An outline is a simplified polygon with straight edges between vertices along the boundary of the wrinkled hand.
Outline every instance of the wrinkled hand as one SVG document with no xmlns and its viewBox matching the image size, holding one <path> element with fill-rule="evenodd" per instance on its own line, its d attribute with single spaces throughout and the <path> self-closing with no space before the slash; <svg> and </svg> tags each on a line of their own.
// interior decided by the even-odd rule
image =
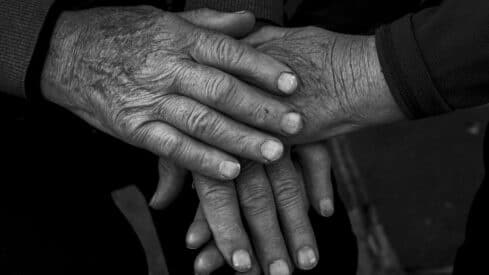
<svg viewBox="0 0 489 275">
<path fill-rule="evenodd" d="M 42 76 L 42 91 L 46 99 L 66 108 L 94 126 L 126 142 L 148 150 L 160 156 L 165 157 L 179 165 L 207 176 L 223 180 L 233 179 L 239 174 L 240 166 L 234 155 L 264 163 L 268 163 L 280 159 L 284 148 L 278 139 L 245 125 L 249 125 L 282 135 L 294 134 L 301 129 L 301 119 L 287 103 L 282 103 L 254 86 L 259 86 L 273 93 L 285 95 L 294 92 L 297 85 L 296 78 L 287 66 L 245 44 L 210 29 L 235 35 L 244 35 L 252 29 L 255 18 L 249 13 L 225 14 L 207 10 L 178 14 L 173 14 L 150 7 L 137 7 L 117 8 L 113 7 L 63 13 L 57 22 Z M 252 85 L 236 78 L 244 79 Z M 240 25 L 240 29 L 231 26 Z"/>
<path fill-rule="evenodd" d="M 374 37 L 346 35 L 332 32 L 323 29 L 312 27 L 289 29 L 274 27 L 265 27 L 243 40 L 265 53 L 281 61 L 289 66 L 296 72 L 300 79 L 299 90 L 291 96 L 282 99 L 300 111 L 303 116 L 304 126 L 303 130 L 298 134 L 284 139 L 289 143 L 296 144 L 322 140 L 328 137 L 348 132 L 358 128 L 395 121 L 403 118 L 403 115 L 389 92 L 378 61 Z"/>
<path fill-rule="evenodd" d="M 314 234 L 307 214 L 310 202 L 317 211 L 327 218 L 333 214 L 333 195 L 330 178 L 330 159 L 324 143 L 299 146 L 296 151 L 299 162 L 294 165 L 288 152 L 281 160 L 265 167 L 259 164 L 250 162 L 246 163 L 240 176 L 234 182 L 222 182 L 194 174 L 194 185 L 200 199 L 201 204 L 187 235 L 187 246 L 196 249 L 208 243 L 206 247 L 197 258 L 195 264 L 196 274 L 208 274 L 217 269 L 226 262 L 238 271 L 250 271 L 250 274 L 257 274 L 262 270 L 267 274 L 288 274 L 296 266 L 301 269 L 311 269 L 316 265 L 319 256 Z M 160 183 L 150 205 L 156 208 L 165 207 L 176 194 L 177 189 L 169 190 L 170 186 L 182 186 L 182 177 L 174 176 L 182 173 L 182 169 L 160 160 Z M 214 241 L 210 242 L 212 234 Z"/>
</svg>

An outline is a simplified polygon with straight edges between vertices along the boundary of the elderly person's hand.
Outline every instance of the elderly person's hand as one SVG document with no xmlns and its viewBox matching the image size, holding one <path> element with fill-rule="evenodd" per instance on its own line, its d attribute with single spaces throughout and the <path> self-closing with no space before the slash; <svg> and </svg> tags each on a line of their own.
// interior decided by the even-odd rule
<svg viewBox="0 0 489 275">
<path fill-rule="evenodd" d="M 58 20 L 43 71 L 41 83 L 43 95 L 47 100 L 64 107 L 99 129 L 130 144 L 143 148 L 198 173 L 221 180 L 231 180 L 239 174 L 240 166 L 234 155 L 263 163 L 269 163 L 281 158 L 283 147 L 279 139 L 250 127 L 246 124 L 283 136 L 297 133 L 301 127 L 301 118 L 287 103 L 283 103 L 256 87 L 261 87 L 273 93 L 285 95 L 293 93 L 297 85 L 296 77 L 286 65 L 220 32 L 242 36 L 253 28 L 254 16 L 249 13 L 224 14 L 207 10 L 187 13 L 174 14 L 151 7 L 113 7 L 63 13 Z M 230 28 L 233 22 L 243 28 Z"/>
<path fill-rule="evenodd" d="M 283 139 L 286 143 L 293 144 L 307 143 L 325 139 L 332 136 L 345 133 L 359 128 L 401 120 L 404 116 L 391 94 L 384 78 L 378 59 L 374 36 L 363 36 L 345 35 L 314 27 L 310 27 L 290 29 L 274 27 L 265 27 L 243 39 L 259 50 L 281 61 L 291 67 L 299 77 L 300 81 L 298 91 L 289 97 L 284 97 L 283 101 L 293 105 L 303 116 L 304 128 L 300 133 Z"/>
<path fill-rule="evenodd" d="M 222 182 L 194 174 L 194 185 L 201 202 L 194 221 L 187 235 L 187 246 L 196 249 L 207 243 L 210 243 L 198 256 L 195 263 L 196 274 L 208 274 L 222 265 L 225 261 L 238 271 L 249 271 L 252 275 L 264 269 L 265 274 L 290 274 L 295 265 L 301 269 L 311 269 L 316 265 L 319 256 L 314 234 L 308 217 L 309 201 L 317 212 L 327 217 L 333 214 L 333 195 L 330 178 L 330 159 L 324 143 L 299 146 L 295 151 L 299 162 L 292 162 L 289 152 L 278 162 L 265 167 L 257 163 L 247 162 L 238 178 L 233 182 Z M 182 184 L 182 170 L 165 161 L 160 161 L 160 183 L 151 204 L 155 208 L 165 207 L 176 192 L 174 187 Z M 214 241 L 210 244 L 212 234 Z"/>
</svg>

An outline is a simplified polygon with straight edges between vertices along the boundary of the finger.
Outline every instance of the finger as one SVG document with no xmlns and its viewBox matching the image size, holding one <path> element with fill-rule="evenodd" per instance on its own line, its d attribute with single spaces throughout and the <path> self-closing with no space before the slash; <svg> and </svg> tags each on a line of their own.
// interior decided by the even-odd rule
<svg viewBox="0 0 489 275">
<path fill-rule="evenodd" d="M 186 243 L 188 248 L 193 249 L 198 249 L 203 245 L 211 240 L 212 234 L 204 215 L 201 207 L 199 204 L 196 214 L 192 223 L 187 233 L 186 238 Z"/>
<path fill-rule="evenodd" d="M 209 31 L 198 30 L 195 34 L 196 42 L 189 52 L 192 58 L 199 63 L 213 67 L 235 75 L 269 91 L 282 95 L 288 95 L 294 93 L 298 86 L 298 79 L 291 69 L 282 63 L 271 57 L 257 50 L 246 44 L 233 39 L 225 35 Z"/>
<path fill-rule="evenodd" d="M 161 210 L 168 206 L 176 197 L 182 189 L 187 171 L 174 163 L 160 156 L 158 163 L 159 179 L 157 189 L 155 193 L 150 201 L 150 205 L 152 208 Z"/>
<path fill-rule="evenodd" d="M 288 29 L 278 27 L 270 26 L 266 26 L 251 34 L 241 40 L 242 41 L 254 47 L 270 41 L 281 39 L 285 36 L 286 36 L 289 31 Z"/>
<path fill-rule="evenodd" d="M 164 157 L 174 162 L 178 165 L 192 171 L 196 171 L 210 177 L 220 179 L 233 179 L 240 173 L 240 164 L 236 159 L 229 155 L 199 142 L 191 138 L 169 125 L 158 122 L 151 122 L 142 125 L 137 128 L 131 138 L 132 142 L 136 145 L 146 149 L 157 155 Z"/>
<path fill-rule="evenodd" d="M 233 37 L 241 37 L 251 32 L 255 24 L 255 17 L 252 12 L 242 11 L 231 13 L 221 12 L 204 8 L 201 9 L 183 12 L 178 14 L 183 18 L 195 25 L 232 36 Z"/>
<path fill-rule="evenodd" d="M 283 145 L 279 140 L 269 135 L 260 132 L 252 128 L 234 121 L 228 118 L 206 106 L 186 97 L 178 96 L 166 101 L 159 116 L 159 118 L 176 127 L 187 134 L 216 147 L 238 156 L 264 163 L 273 162 L 280 158 L 283 152 Z"/>
<path fill-rule="evenodd" d="M 224 266 L 225 262 L 224 258 L 218 249 L 214 242 L 211 242 L 202 250 L 196 258 L 194 262 L 194 270 L 196 275 L 204 275 L 210 274 L 218 270 L 219 268 Z"/>
<path fill-rule="evenodd" d="M 252 267 L 252 250 L 251 245 L 242 223 L 240 213 L 235 187 L 232 182 L 222 182 L 210 179 L 194 173 L 194 185 L 197 191 L 203 211 L 213 234 L 214 239 L 219 249 L 228 263 L 237 271 L 242 272 L 249 271 Z"/>
<path fill-rule="evenodd" d="M 266 94 L 256 88 L 218 70 L 192 62 L 187 62 L 184 73 L 178 74 L 176 80 L 178 92 L 229 115 L 236 120 L 244 122 L 258 128 L 284 135 L 290 135 L 297 134 L 303 127 L 301 115 L 297 113 L 288 105 L 280 101 L 276 98 Z"/>
<path fill-rule="evenodd" d="M 313 207 L 317 212 L 326 217 L 330 217 L 334 212 L 334 198 L 331 177 L 331 160 L 327 149 L 325 145 L 321 143 L 316 143 L 314 144 L 302 145 L 297 147 L 296 151 L 299 157 L 301 166 L 303 170 L 308 195 Z"/>
<path fill-rule="evenodd" d="M 294 260 L 297 266 L 301 269 L 307 270 L 315 267 L 318 261 L 318 251 L 313 230 L 310 223 L 300 181 L 297 175 L 293 164 L 290 158 L 290 152 L 287 152 L 284 158 L 277 162 L 267 166 L 266 168 L 270 181 L 271 181 L 277 208 L 281 222 L 283 231 L 288 245 L 290 254 L 294 256 Z"/>
<path fill-rule="evenodd" d="M 248 162 L 244 166 L 240 175 L 236 180 L 236 185 L 241 208 L 251 234 L 257 258 L 260 262 L 265 274 L 276 275 L 282 275 L 291 274 L 291 269 L 292 265 L 279 224 L 272 191 L 268 178 L 262 165 L 256 163 Z"/>
</svg>

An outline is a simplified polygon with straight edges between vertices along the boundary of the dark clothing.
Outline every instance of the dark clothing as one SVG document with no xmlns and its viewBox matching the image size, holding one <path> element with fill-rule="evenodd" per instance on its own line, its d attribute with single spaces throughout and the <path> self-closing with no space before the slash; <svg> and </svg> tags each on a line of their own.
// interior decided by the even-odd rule
<svg viewBox="0 0 489 275">
<path fill-rule="evenodd" d="M 334 14 L 343 10 L 328 7 L 342 7 L 346 2 L 357 9 L 349 11 L 359 15 L 353 21 L 335 25 L 337 31 L 348 25 L 353 32 L 366 33 L 381 25 L 376 32 L 377 48 L 382 69 L 393 96 L 406 114 L 413 119 L 439 114 L 456 109 L 486 104 L 489 100 L 489 1 L 485 0 L 405 1 L 368 0 L 328 1 L 303 0 L 303 5 L 297 6 L 298 0 L 238 0 L 230 1 L 204 0 L 186 0 L 187 8 L 207 7 L 230 10 L 251 10 L 261 19 L 277 24 L 296 25 L 308 23 L 320 24 L 325 20 L 335 20 Z M 92 139 L 91 128 L 81 123 L 74 123 L 75 119 L 59 120 L 66 112 L 60 111 L 61 115 L 48 118 L 56 120 L 41 120 L 36 116 L 27 119 L 25 126 L 29 131 L 11 128 L 15 136 L 0 144 L 14 150 L 11 157 L 16 161 L 11 161 L 6 171 L 19 178 L 11 183 L 20 193 L 42 204 L 42 199 L 34 196 L 45 192 L 33 193 L 20 187 L 48 182 L 52 186 L 65 188 L 48 190 L 61 195 L 76 193 L 77 188 L 67 190 L 65 184 L 84 187 L 88 198 L 93 194 L 85 185 L 100 189 L 102 185 L 109 189 L 107 183 L 116 182 L 131 184 L 130 179 L 138 182 L 145 181 L 152 185 L 156 176 L 146 172 L 149 167 L 155 167 L 154 159 L 130 164 L 120 163 L 128 154 L 134 159 L 145 159 L 145 154 L 121 145 L 111 139 L 99 134 Z M 46 47 L 57 15 L 63 9 L 76 9 L 89 7 L 94 4 L 112 5 L 121 1 L 109 1 L 2 0 L 0 4 L 0 91 L 21 97 L 35 98 L 39 93 L 39 79 Z M 467 263 L 478 264 L 485 260 L 474 256 L 477 246 L 488 239 L 477 226 L 483 214 L 482 208 L 487 202 L 485 183 L 473 206 L 467 231 L 467 239 L 457 258 L 456 272 L 469 275 Z M 107 225 L 101 213 L 89 207 L 88 212 L 93 211 L 93 217 L 89 217 L 78 205 L 74 205 L 73 212 L 80 214 L 80 220 L 86 222 L 79 232 L 86 231 L 97 237 L 97 232 L 92 227 L 94 221 Z M 336 252 L 330 256 L 323 254 L 321 259 L 339 259 L 337 251 L 343 251 L 340 245 L 335 249 L 337 239 L 351 241 L 350 230 L 345 230 L 347 236 L 337 238 L 323 242 L 319 239 L 319 247 L 325 247 L 326 253 Z M 163 246 L 173 252 L 167 252 L 170 271 L 174 271 L 176 259 L 188 259 L 182 253 L 183 241 L 172 245 L 177 238 L 171 238 L 170 243 Z M 98 241 L 108 238 L 110 245 L 120 249 L 115 252 L 127 251 L 128 247 L 121 248 L 116 234 L 112 235 L 102 230 L 99 234 Z M 31 208 L 24 206 L 26 217 L 31 218 L 30 209 L 49 212 L 64 210 L 54 203 L 47 203 L 45 209 L 34 204 Z M 70 136 L 60 136 L 56 126 L 76 125 L 83 134 Z M 98 157 L 102 151 L 105 158 L 97 159 L 90 168 L 78 158 L 72 156 Z M 54 150 L 59 160 L 51 166 L 42 159 L 43 154 L 49 155 Z M 74 246 L 86 247 L 97 242 L 81 236 Z M 86 144 L 72 154 L 70 143 L 66 143 L 69 139 Z M 337 261 L 320 263 L 324 270 L 317 269 L 319 275 L 325 270 L 335 273 L 330 267 Z M 120 170 L 137 174 L 113 179 L 113 172 Z M 168 234 L 184 234 L 185 229 L 176 225 L 182 232 L 171 231 L 171 227 L 163 225 L 162 230 Z M 316 230 L 325 230 L 342 226 L 321 226 L 324 221 L 316 221 Z M 78 227 L 76 219 L 70 213 L 67 225 Z M 130 1 L 139 4 L 149 3 L 162 5 L 164 1 Z M 129 264 L 129 256 L 121 253 L 121 263 Z M 18 198 L 6 197 L 4 201 L 20 203 Z M 176 220 L 167 215 L 162 213 L 161 221 Z M 19 223 L 29 227 L 28 219 L 19 218 Z M 86 201 L 75 195 L 75 201 L 83 205 Z M 79 176 L 82 170 L 91 172 L 76 179 L 73 175 Z M 56 241 L 79 237 L 59 234 L 64 237 Z M 328 19 L 324 15 L 329 9 L 334 16 Z M 61 251 L 54 256 L 71 258 Z M 100 205 L 108 205 L 105 197 L 99 200 Z M 186 261 L 182 267 L 191 269 L 190 261 Z M 56 225 L 65 224 L 53 219 L 48 221 Z M 110 165 L 114 161 L 127 169 Z M 103 248 L 97 255 L 109 255 Z M 172 8 L 178 1 L 167 1 Z M 355 259 L 346 252 L 343 258 Z M 191 219 L 192 213 L 180 216 Z M 92 146 L 100 150 L 83 150 Z M 123 274 L 131 269 L 120 268 Z M 67 267 L 80 267 L 79 263 L 71 265 Z M 65 150 L 57 147 L 65 143 Z M 60 169 L 60 173 L 54 173 L 52 169 Z M 47 236 L 60 236 L 47 232 Z M 98 202 L 94 197 L 89 203 Z M 32 142 L 31 135 L 35 137 L 36 142 Z M 342 234 L 340 229 L 333 234 Z M 344 212 L 338 219 L 346 217 Z M 348 274 L 344 270 L 337 274 Z M 141 162 L 149 165 L 140 167 Z M 40 134 L 44 139 L 37 140 Z M 42 254 L 41 250 L 32 253 Z M 175 274 L 188 274 L 181 271 Z M 329 235 L 322 232 L 319 236 Z M 11 234 L 17 233 L 13 228 Z"/>
</svg>

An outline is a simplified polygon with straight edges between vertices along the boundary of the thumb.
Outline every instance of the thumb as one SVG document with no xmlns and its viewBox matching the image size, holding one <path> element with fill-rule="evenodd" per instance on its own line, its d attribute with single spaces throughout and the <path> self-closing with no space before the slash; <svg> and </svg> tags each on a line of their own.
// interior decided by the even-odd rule
<svg viewBox="0 0 489 275">
<path fill-rule="evenodd" d="M 157 189 L 150 202 L 150 206 L 154 209 L 161 210 L 168 206 L 176 197 L 180 192 L 183 186 L 187 172 L 185 169 L 181 168 L 172 162 L 164 158 L 160 158 L 158 164 L 159 176 L 159 180 L 158 184 Z"/>
<path fill-rule="evenodd" d="M 232 13 L 219 12 L 211 9 L 200 9 L 178 13 L 180 17 L 195 25 L 215 31 L 223 33 L 236 38 L 243 37 L 252 31 L 255 24 L 255 16 L 251 12 L 243 11 Z"/>
</svg>

